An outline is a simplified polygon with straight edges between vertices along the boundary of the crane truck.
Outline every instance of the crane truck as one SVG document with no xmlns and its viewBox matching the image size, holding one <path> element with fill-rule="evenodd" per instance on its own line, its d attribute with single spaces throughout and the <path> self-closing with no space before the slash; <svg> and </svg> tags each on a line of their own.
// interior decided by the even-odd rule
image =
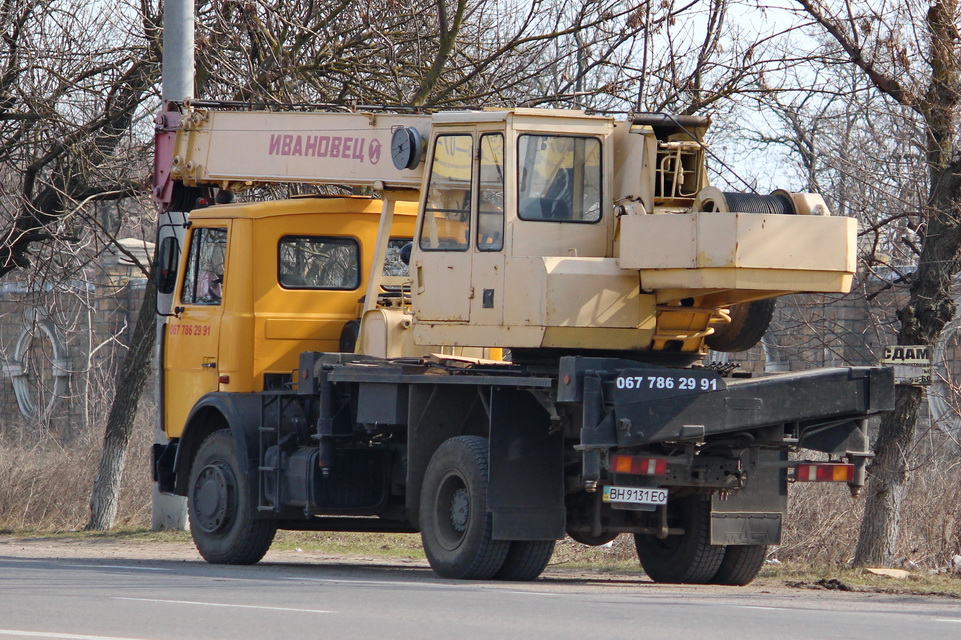
<svg viewBox="0 0 961 640">
<path fill-rule="evenodd" d="M 228 103 L 173 103 L 157 117 L 154 195 L 163 213 L 156 266 L 159 309 L 164 312 L 161 351 L 162 420 L 167 441 L 154 447 L 154 476 L 161 491 L 187 497 L 191 533 L 201 556 L 212 563 L 255 563 L 265 555 L 277 530 L 419 532 L 431 569 L 445 578 L 527 580 L 539 577 L 561 537 L 595 546 L 632 533 L 642 569 L 656 582 L 744 585 L 757 575 L 769 546 L 780 543 L 790 483 L 810 481 L 846 482 L 855 494 L 865 482 L 869 419 L 893 408 L 893 375 L 882 367 L 842 367 L 749 378 L 703 363 L 706 350 L 739 351 L 756 344 L 767 328 L 776 297 L 795 292 L 847 293 L 856 269 L 855 220 L 831 215 L 822 197 L 809 193 L 730 193 L 709 185 L 705 171 L 707 117 L 637 114 L 624 117 L 565 110 L 516 108 L 417 112 L 368 108 L 279 110 Z M 261 196 L 278 183 L 317 185 L 314 195 L 277 199 Z"/>
</svg>

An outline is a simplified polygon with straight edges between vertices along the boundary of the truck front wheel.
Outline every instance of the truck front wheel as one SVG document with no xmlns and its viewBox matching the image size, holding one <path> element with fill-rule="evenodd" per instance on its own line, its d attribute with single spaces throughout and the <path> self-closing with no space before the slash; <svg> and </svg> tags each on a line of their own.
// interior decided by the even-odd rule
<svg viewBox="0 0 961 640">
<path fill-rule="evenodd" d="M 445 441 L 432 456 L 424 478 L 420 511 L 421 536 L 425 553 L 432 569 L 441 577 L 461 579 L 489 579 L 495 576 L 504 564 L 511 542 L 492 540 L 492 518 L 486 506 L 488 479 L 488 441 L 484 437 L 460 436 Z"/>
<path fill-rule="evenodd" d="M 268 550 L 277 531 L 274 521 L 254 519 L 250 506 L 248 481 L 242 472 L 232 435 L 226 429 L 210 434 L 202 443 L 192 464 L 188 492 L 188 509 L 191 534 L 198 550 L 204 559 L 214 564 L 252 564 L 258 562 Z"/>
<path fill-rule="evenodd" d="M 635 544 L 640 564 L 649 577 L 656 582 L 669 583 L 689 583 L 700 584 L 710 582 L 717 572 L 723 560 L 725 547 L 710 544 L 710 499 L 697 495 L 693 495 L 668 503 L 668 526 L 683 528 L 685 532 L 680 535 L 672 535 L 662 539 L 650 534 L 635 534 Z"/>
</svg>

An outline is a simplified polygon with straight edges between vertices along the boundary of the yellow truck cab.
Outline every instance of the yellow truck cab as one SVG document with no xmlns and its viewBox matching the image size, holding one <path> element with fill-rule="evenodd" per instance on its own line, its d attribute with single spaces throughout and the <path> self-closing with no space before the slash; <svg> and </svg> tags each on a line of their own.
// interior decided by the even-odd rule
<svg viewBox="0 0 961 640">
<path fill-rule="evenodd" d="M 344 326 L 359 317 L 359 302 L 366 290 L 383 204 L 369 197 L 348 197 L 305 197 L 286 200 L 219 205 L 192 211 L 184 243 L 180 268 L 184 274 L 174 291 L 174 313 L 167 321 L 163 337 L 165 429 L 169 437 L 180 436 L 189 413 L 201 396 L 216 391 L 243 393 L 290 388 L 300 353 L 307 351 L 340 352 Z M 401 203 L 396 206 L 390 247 L 395 252 L 413 236 L 416 203 Z M 398 269 L 396 260 L 389 268 Z"/>
</svg>

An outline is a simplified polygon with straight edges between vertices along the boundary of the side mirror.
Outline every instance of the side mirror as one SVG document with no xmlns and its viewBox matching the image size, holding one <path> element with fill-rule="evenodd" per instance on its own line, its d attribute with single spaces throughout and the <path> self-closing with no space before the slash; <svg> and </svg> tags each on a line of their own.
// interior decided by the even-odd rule
<svg viewBox="0 0 961 640">
<path fill-rule="evenodd" d="M 155 271 L 157 280 L 157 291 L 161 294 L 173 294 L 176 284 L 177 272 L 180 256 L 180 248 L 176 237 L 168 236 L 163 239 L 158 253 L 156 269 Z"/>
<path fill-rule="evenodd" d="M 409 266 L 410 262 L 411 255 L 412 249 L 412 243 L 407 243 L 400 249 L 400 259 L 405 265 Z"/>
</svg>

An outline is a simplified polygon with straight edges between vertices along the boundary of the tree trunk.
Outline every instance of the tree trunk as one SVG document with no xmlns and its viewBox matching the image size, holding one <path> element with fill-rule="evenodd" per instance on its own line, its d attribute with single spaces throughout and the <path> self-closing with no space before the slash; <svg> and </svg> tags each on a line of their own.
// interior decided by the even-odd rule
<svg viewBox="0 0 961 640">
<path fill-rule="evenodd" d="M 896 312 L 901 325 L 898 337 L 898 345 L 936 345 L 941 339 L 943 331 L 956 314 L 952 285 L 959 270 L 958 256 L 961 246 L 961 159 L 942 168 L 934 168 L 931 172 L 931 191 L 921 254 L 912 281 L 908 303 Z M 895 399 L 895 410 L 882 419 L 874 449 L 876 456 L 869 467 L 870 477 L 864 514 L 853 564 L 860 566 L 871 564 L 889 565 L 895 562 L 901 517 L 901 510 L 909 468 L 908 453 L 913 444 L 922 398 L 922 389 L 915 387 L 898 387 Z"/>
<path fill-rule="evenodd" d="M 934 0 L 929 6 L 925 19 L 930 45 L 930 79 L 923 97 L 910 99 L 897 82 L 883 77 L 853 48 L 836 35 L 843 47 L 854 52 L 852 60 L 868 72 L 878 88 L 917 112 L 925 120 L 926 158 L 929 170 L 929 195 L 926 210 L 921 213 L 924 224 L 921 251 L 912 280 L 908 304 L 897 311 L 901 326 L 898 337 L 899 345 L 937 345 L 945 327 L 955 317 L 956 309 L 952 288 L 954 277 L 958 274 L 961 243 L 961 151 L 957 145 L 959 90 L 961 86 L 961 62 L 958 55 L 958 0 Z M 920 389 L 902 387 L 897 390 L 895 412 L 882 420 L 875 449 L 876 457 L 871 466 L 872 475 L 854 562 L 859 565 L 878 563 L 888 564 L 894 562 L 900 526 L 900 515 L 908 469 L 907 453 L 913 444 L 922 394 Z"/>
<path fill-rule="evenodd" d="M 858 566 L 891 566 L 896 563 L 896 553 L 901 521 L 901 512 L 908 476 L 908 450 L 914 438 L 922 394 L 919 387 L 900 386 L 896 392 L 895 411 L 887 414 L 882 419 L 877 440 L 874 445 L 875 457 L 869 466 L 870 480 L 867 487 L 865 510 L 855 551 L 854 564 Z"/>
<path fill-rule="evenodd" d="M 106 531 L 113 526 L 117 511 L 120 486 L 129 444 L 134 428 L 134 420 L 141 395 L 149 375 L 156 334 L 156 321 L 154 305 L 155 289 L 153 279 L 148 279 L 143 299 L 128 352 L 118 373 L 115 395 L 106 427 L 103 448 L 90 500 L 91 514 L 85 530 Z"/>
</svg>

